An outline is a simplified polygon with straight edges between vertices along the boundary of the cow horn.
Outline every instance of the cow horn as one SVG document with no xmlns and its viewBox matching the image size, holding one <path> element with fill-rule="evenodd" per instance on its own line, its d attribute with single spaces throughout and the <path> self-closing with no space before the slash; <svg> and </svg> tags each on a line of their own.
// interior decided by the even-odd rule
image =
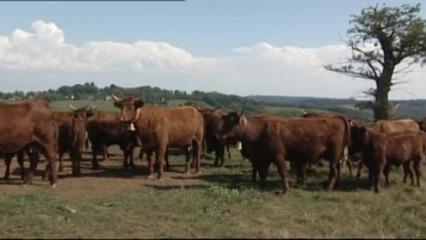
<svg viewBox="0 0 426 240">
<path fill-rule="evenodd" d="M 71 103 L 68 103 L 69 108 L 74 111 L 78 109 L 75 107 L 71 104 Z"/>
<path fill-rule="evenodd" d="M 302 111 L 302 115 L 306 115 L 307 113 L 304 109 L 300 110 Z"/>
<path fill-rule="evenodd" d="M 245 108 L 243 107 L 240 113 L 240 117 L 243 115 Z"/>
<path fill-rule="evenodd" d="M 118 96 L 112 95 L 111 94 L 111 98 L 115 101 L 120 101 L 123 99 L 116 97 Z"/>
</svg>

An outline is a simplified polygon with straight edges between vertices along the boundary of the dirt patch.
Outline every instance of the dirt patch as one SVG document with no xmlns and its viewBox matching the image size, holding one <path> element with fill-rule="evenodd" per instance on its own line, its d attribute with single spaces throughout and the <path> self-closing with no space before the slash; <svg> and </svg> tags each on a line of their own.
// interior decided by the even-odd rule
<svg viewBox="0 0 426 240">
<path fill-rule="evenodd" d="M 175 160 L 170 171 L 165 172 L 165 177 L 161 180 L 147 178 L 148 171 L 146 162 L 136 161 L 137 168 L 131 169 L 123 169 L 121 159 L 114 159 L 101 162 L 102 168 L 99 170 L 92 170 L 90 163 L 87 159 L 82 163 L 82 174 L 78 178 L 71 175 L 71 162 L 64 160 L 64 172 L 59 173 L 59 179 L 57 187 L 53 191 L 63 196 L 70 201 L 78 201 L 112 195 L 129 188 L 148 187 L 152 187 L 156 189 L 160 189 L 183 188 L 193 186 L 207 185 L 209 183 L 199 178 L 195 174 L 185 175 L 183 172 L 183 163 Z M 17 164 L 16 160 L 13 160 L 11 168 L 11 175 L 9 180 L 0 179 L 0 196 L 7 195 L 13 193 L 22 193 L 40 188 L 49 188 L 49 184 L 47 180 L 41 180 L 42 170 L 46 167 L 43 162 L 40 163 L 34 179 L 33 185 L 23 185 L 20 176 L 20 170 Z M 5 170 L 4 163 L 0 167 L 0 176 L 2 176 Z"/>
</svg>

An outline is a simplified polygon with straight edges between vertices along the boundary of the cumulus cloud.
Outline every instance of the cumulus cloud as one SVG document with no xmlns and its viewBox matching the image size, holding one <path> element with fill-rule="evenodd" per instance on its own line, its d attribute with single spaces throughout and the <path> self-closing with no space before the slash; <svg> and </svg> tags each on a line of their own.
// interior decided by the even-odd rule
<svg viewBox="0 0 426 240">
<path fill-rule="evenodd" d="M 53 23 L 39 20 L 33 22 L 31 31 L 17 29 L 9 36 L 0 36 L 0 81 L 4 82 L 4 90 L 38 90 L 81 82 L 92 81 L 101 86 L 113 83 L 125 86 L 138 86 L 148 84 L 170 89 L 217 91 L 242 95 L 255 94 L 332 97 L 351 97 L 358 96 L 365 89 L 372 86 L 372 82 L 356 80 L 324 70 L 323 64 L 340 62 L 344 58 L 350 56 L 350 50 L 343 44 L 326 45 L 314 48 L 303 48 L 295 46 L 274 46 L 266 42 L 262 42 L 248 46 L 236 47 L 228 57 L 193 56 L 189 51 L 165 42 L 138 41 L 131 43 L 104 41 L 91 41 L 78 46 L 67 42 L 63 30 Z M 425 84 L 419 80 L 425 77 L 425 72 L 417 67 L 414 74 L 407 75 L 407 80 L 413 80 L 410 84 L 404 85 L 404 91 L 396 90 L 392 96 L 400 98 L 426 97 L 421 90 Z"/>
</svg>

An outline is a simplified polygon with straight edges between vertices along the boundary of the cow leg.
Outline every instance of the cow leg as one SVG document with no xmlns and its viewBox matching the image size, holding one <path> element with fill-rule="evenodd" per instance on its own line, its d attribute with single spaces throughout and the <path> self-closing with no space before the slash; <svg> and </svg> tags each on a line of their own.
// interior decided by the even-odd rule
<svg viewBox="0 0 426 240">
<path fill-rule="evenodd" d="M 28 171 L 27 172 L 23 182 L 25 184 L 31 184 L 33 183 L 33 179 L 34 173 L 37 167 L 39 158 L 30 158 L 30 166 Z"/>
<path fill-rule="evenodd" d="M 134 147 L 131 147 L 127 150 L 129 151 L 128 156 L 129 154 L 129 163 L 131 168 L 135 168 L 133 156 L 134 151 Z"/>
<path fill-rule="evenodd" d="M 414 169 L 416 177 L 416 183 L 419 188 L 420 186 L 420 180 L 421 174 L 420 167 L 421 159 L 416 159 L 414 163 Z"/>
<path fill-rule="evenodd" d="M 389 179 L 390 165 L 391 164 L 387 163 L 384 168 L 383 173 L 385 177 L 385 183 L 387 187 L 389 184 Z"/>
<path fill-rule="evenodd" d="M 97 153 L 98 153 L 100 149 L 96 144 L 95 146 L 92 142 L 92 169 L 94 170 L 98 170 L 99 168 L 99 164 L 97 160 Z"/>
<path fill-rule="evenodd" d="M 407 182 L 408 171 L 410 170 L 407 169 L 408 165 L 407 167 L 407 162 L 405 162 L 404 164 L 403 162 L 403 166 L 402 164 L 404 170 L 404 174 L 403 183 L 406 184 Z"/>
<path fill-rule="evenodd" d="M 256 168 L 255 164 L 253 160 L 249 160 L 251 161 L 252 169 L 252 182 L 256 182 L 257 177 L 258 173 L 257 166 Z"/>
<path fill-rule="evenodd" d="M 336 158 L 330 160 L 329 171 L 330 169 L 328 185 L 327 187 L 327 191 L 332 191 L 334 188 L 337 181 L 338 175 L 339 160 Z"/>
<path fill-rule="evenodd" d="M 63 157 L 64 151 L 61 150 L 59 153 L 58 159 L 59 163 L 59 167 L 58 170 L 59 172 L 63 172 Z"/>
<path fill-rule="evenodd" d="M 362 161 L 359 161 L 358 165 L 356 178 L 359 179 L 360 179 L 361 175 L 361 174 L 363 163 Z"/>
<path fill-rule="evenodd" d="M 24 151 L 20 151 L 20 153 L 19 151 L 17 155 L 17 159 L 20 169 L 21 179 L 24 179 L 25 175 L 24 160 Z"/>
<path fill-rule="evenodd" d="M 162 179 L 164 172 L 164 167 L 165 157 L 167 150 L 167 144 L 161 144 L 163 145 L 159 147 L 156 152 L 156 160 L 158 168 L 158 173 L 157 177 L 158 179 Z"/>
<path fill-rule="evenodd" d="M 80 167 L 81 157 L 81 153 L 79 149 L 75 149 L 71 150 L 70 154 L 72 161 L 72 175 L 75 176 L 79 176 L 81 174 Z"/>
<path fill-rule="evenodd" d="M 123 164 L 123 168 L 127 169 L 129 164 L 128 163 L 129 154 L 127 150 L 126 149 L 122 149 L 123 151 L 124 157 Z"/>
<path fill-rule="evenodd" d="M 189 175 L 190 174 L 190 170 L 189 170 L 192 164 L 194 168 L 195 166 L 195 161 L 193 157 L 192 161 L 191 163 L 191 159 L 189 147 L 186 147 L 184 148 L 185 154 L 186 159 L 185 157 L 186 162 L 184 163 L 186 163 L 185 168 L 185 174 Z"/>
<path fill-rule="evenodd" d="M 228 156 L 229 161 L 231 159 L 231 155 L 229 147 L 229 144 L 224 145 L 226 146 L 226 148 L 228 155 Z"/>
<path fill-rule="evenodd" d="M 170 170 L 169 157 L 169 150 L 167 149 L 165 156 L 165 168 L 168 172 Z"/>
<path fill-rule="evenodd" d="M 277 169 L 282 181 L 282 192 L 285 193 L 289 188 L 287 176 L 287 172 L 285 160 L 283 156 L 281 155 L 280 155 L 276 157 L 275 166 L 276 164 Z"/>
<path fill-rule="evenodd" d="M 219 156 L 218 149 L 217 147 L 214 151 L 215 155 L 215 159 L 214 166 L 217 167 L 219 166 Z"/>
<path fill-rule="evenodd" d="M 299 183 L 302 185 L 304 185 L 306 177 L 306 173 L 307 165 L 306 163 L 300 163 L 302 164 L 297 164 L 299 165 L 298 168 L 299 173 L 298 174 L 300 178 Z"/>
<path fill-rule="evenodd" d="M 192 151 L 193 159 L 197 162 L 195 162 L 196 164 L 195 169 L 195 173 L 200 173 L 201 164 L 200 161 L 202 150 L 202 141 L 200 140 L 194 140 L 192 146 Z"/>
<path fill-rule="evenodd" d="M 374 165 L 372 180 L 373 178 L 374 188 L 374 192 L 379 193 L 379 186 L 380 176 L 383 171 L 384 167 L 385 164 L 387 164 L 383 162 L 381 163 L 380 163 L 375 166 Z"/>
<path fill-rule="evenodd" d="M 266 181 L 268 174 L 269 168 L 269 164 L 266 165 L 268 166 L 265 166 L 257 168 L 258 170 L 260 181 L 260 187 L 261 189 L 265 189 L 266 185 Z"/>
<path fill-rule="evenodd" d="M 221 145 L 223 146 L 220 146 L 219 151 L 220 167 L 223 167 L 224 165 L 224 161 L 225 149 L 225 145 Z"/>
<path fill-rule="evenodd" d="M 6 154 L 5 157 L 5 162 L 6 168 L 5 172 L 4 179 L 5 180 L 9 179 L 10 173 L 10 167 L 11 161 L 13 157 L 13 154 Z"/>
<path fill-rule="evenodd" d="M 102 145 L 102 151 L 103 157 L 103 161 L 109 161 L 108 148 L 106 145 Z"/>
<path fill-rule="evenodd" d="M 144 149 L 142 148 L 140 148 L 140 153 L 139 151 L 138 159 L 142 161 L 143 159 L 144 153 Z"/>
<path fill-rule="evenodd" d="M 349 159 L 346 160 L 346 165 L 348 169 L 348 172 L 351 178 L 353 178 L 352 163 L 353 162 Z"/>
<path fill-rule="evenodd" d="M 47 162 L 50 167 L 50 173 L 51 173 L 49 177 L 50 183 L 52 188 L 54 188 L 56 187 L 57 179 L 57 175 L 56 158 L 55 160 L 56 155 L 56 151 L 50 146 L 43 146 L 44 148 L 44 154 Z"/>
<path fill-rule="evenodd" d="M 403 163 L 404 176 L 403 179 L 404 185 L 406 182 L 406 180 L 409 175 L 411 181 L 411 185 L 414 185 L 414 180 L 413 173 L 411 169 L 411 161 Z"/>
<path fill-rule="evenodd" d="M 147 153 L 148 167 L 149 165 L 148 175 L 148 179 L 150 179 L 154 177 L 154 161 L 152 161 L 152 151 L 150 150 L 148 150 Z"/>
</svg>

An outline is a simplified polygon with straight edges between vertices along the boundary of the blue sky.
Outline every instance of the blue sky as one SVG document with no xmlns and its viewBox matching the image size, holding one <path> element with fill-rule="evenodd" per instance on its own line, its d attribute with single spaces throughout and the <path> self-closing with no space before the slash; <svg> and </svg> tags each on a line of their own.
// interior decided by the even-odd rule
<svg viewBox="0 0 426 240">
<path fill-rule="evenodd" d="M 330 45 L 339 45 L 346 36 L 346 31 L 349 26 L 348 22 L 350 14 L 359 13 L 361 8 L 385 1 L 388 5 L 399 5 L 405 3 L 417 3 L 417 1 L 386 0 L 388 1 L 360 0 L 272 0 L 267 1 L 253 0 L 188 0 L 183 2 L 59 2 L 0 2 L 1 13 L 0 18 L 0 36 L 6 36 L 10 41 L 15 30 L 20 29 L 27 32 L 35 32 L 31 25 L 39 19 L 45 23 L 52 23 L 63 32 L 65 43 L 81 48 L 89 42 L 108 42 L 131 44 L 138 41 L 147 41 L 157 43 L 165 43 L 189 53 L 193 58 L 217 61 L 221 59 L 234 63 L 236 58 L 241 57 L 241 51 L 235 51 L 242 47 L 254 47 L 261 43 L 269 49 L 292 47 L 303 49 L 315 49 Z M 255 89 L 240 90 L 218 85 L 204 84 L 199 81 L 209 81 L 215 77 L 199 80 L 194 84 L 190 81 L 182 85 L 174 84 L 145 75 L 141 78 L 148 80 L 139 84 L 138 77 L 133 76 L 134 80 L 117 82 L 126 85 L 141 85 L 148 83 L 164 87 L 176 87 L 183 86 L 184 90 L 191 90 L 196 87 L 206 90 L 212 90 L 241 94 L 265 94 L 308 95 L 328 96 L 333 91 L 317 92 L 303 92 L 303 87 L 280 91 L 275 88 L 260 89 L 256 92 L 256 85 L 252 85 Z M 61 82 L 47 79 L 44 85 L 32 84 L 30 76 L 24 76 L 24 71 L 19 72 L 15 71 L 9 75 L 27 79 L 24 84 L 5 84 L 5 91 L 21 87 L 26 90 L 60 86 Z M 91 79 L 85 74 L 76 72 L 72 79 L 65 79 L 64 83 L 83 82 Z M 192 76 L 179 76 L 169 72 L 167 76 L 161 76 L 162 79 L 196 78 Z M 30 74 L 36 79 L 49 76 L 47 69 Z M 356 95 L 366 84 L 353 82 L 355 87 L 351 95 Z M 102 78 L 100 72 L 92 76 L 97 83 L 109 84 L 113 79 L 103 82 L 97 78 Z M 230 70 L 231 74 L 252 67 L 248 65 L 241 67 L 242 63 L 238 61 L 239 68 Z M 0 81 L 8 74 L 0 72 Z M 265 76 L 265 70 L 260 68 L 261 76 Z M 304 76 L 293 75 L 289 77 L 304 78 Z M 56 70 L 51 74 L 62 75 Z M 337 80 L 343 77 L 333 75 Z M 279 70 L 273 77 L 278 78 Z M 230 80 L 234 85 L 239 81 Z M 347 89 L 345 96 L 352 90 Z M 426 17 L 424 9 L 421 14 Z M 127 72 L 122 75 L 131 74 Z"/>
<path fill-rule="evenodd" d="M 165 1 L 155 2 L 56 2 L 0 2 L 2 13 L 0 17 L 0 35 L 6 35 L 18 28 L 27 29 L 30 23 L 37 19 L 54 22 L 67 32 L 65 36 L 73 44 L 79 44 L 93 40 L 107 40 L 125 42 L 131 42 L 142 39 L 153 41 L 165 41 L 189 50 L 197 55 L 221 56 L 229 53 L 232 48 L 244 45 L 250 45 L 259 42 L 266 42 L 276 45 L 296 45 L 302 47 L 315 47 L 327 44 L 339 42 L 346 35 L 346 31 L 349 26 L 348 21 L 351 14 L 360 12 L 363 7 L 380 2 L 385 2 L 389 5 L 399 5 L 405 3 L 417 3 L 417 1 L 388 0 L 384 1 L 358 0 L 272 0 L 265 1 L 255 0 L 188 0 L 181 2 L 169 2 Z"/>
</svg>

